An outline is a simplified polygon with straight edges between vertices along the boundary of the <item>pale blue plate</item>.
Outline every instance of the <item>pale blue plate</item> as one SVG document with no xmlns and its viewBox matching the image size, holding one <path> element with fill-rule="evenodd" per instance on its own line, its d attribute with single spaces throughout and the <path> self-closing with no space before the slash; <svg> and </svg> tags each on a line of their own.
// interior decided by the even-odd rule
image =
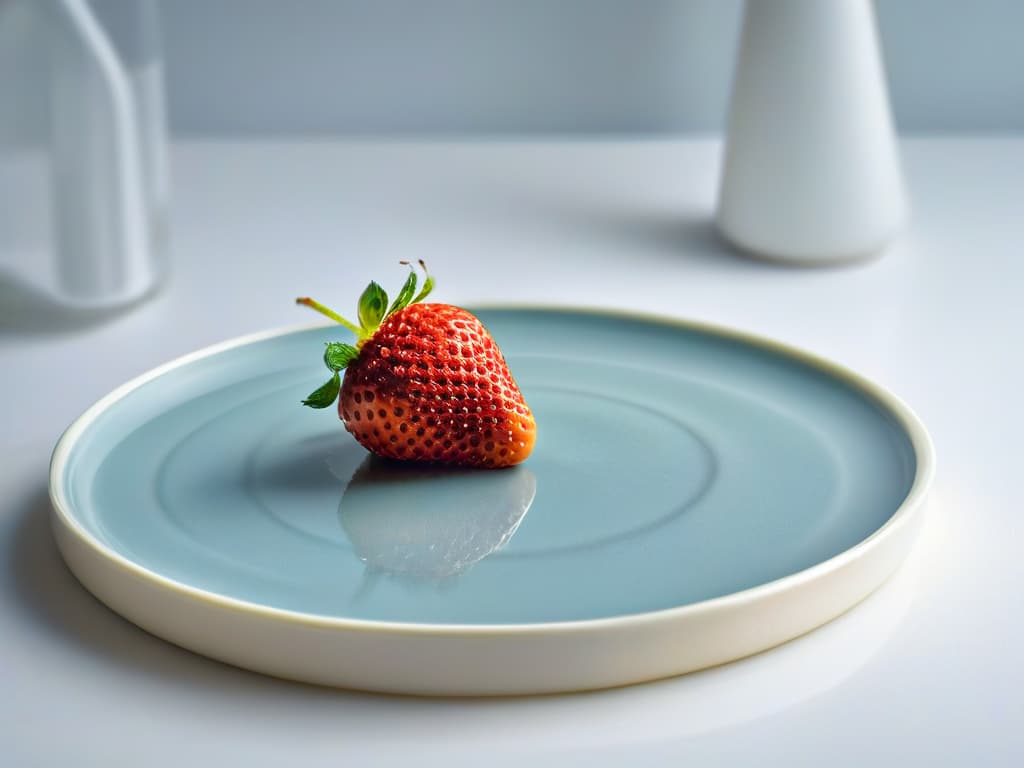
<svg viewBox="0 0 1024 768">
<path fill-rule="evenodd" d="M 865 540 L 893 516 L 909 494 L 916 472 L 915 452 L 906 428 L 883 403 L 850 376 L 772 346 L 700 327 L 604 313 L 529 309 L 479 311 L 504 352 L 539 425 L 536 450 L 526 463 L 511 470 L 438 473 L 372 461 L 344 430 L 335 413 L 303 409 L 298 402 L 323 380 L 322 343 L 346 337 L 339 327 L 303 330 L 233 347 L 177 365 L 113 401 L 85 426 L 69 450 L 58 483 L 74 522 L 102 547 L 172 582 L 252 604 L 324 617 L 419 624 L 529 624 L 615 617 L 683 606 L 765 584 L 822 563 Z"/>
</svg>

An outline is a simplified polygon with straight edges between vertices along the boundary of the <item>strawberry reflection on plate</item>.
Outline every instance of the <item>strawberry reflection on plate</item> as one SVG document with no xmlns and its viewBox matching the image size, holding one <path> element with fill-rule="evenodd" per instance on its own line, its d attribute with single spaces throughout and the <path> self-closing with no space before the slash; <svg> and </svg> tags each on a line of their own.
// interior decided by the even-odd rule
<svg viewBox="0 0 1024 768">
<path fill-rule="evenodd" d="M 369 457 L 355 470 L 339 503 L 339 520 L 360 559 L 367 565 L 367 577 L 385 575 L 413 582 L 441 583 L 457 576 L 506 545 L 520 526 L 536 494 L 536 477 L 525 465 L 491 472 L 460 468 L 447 468 Z"/>
</svg>

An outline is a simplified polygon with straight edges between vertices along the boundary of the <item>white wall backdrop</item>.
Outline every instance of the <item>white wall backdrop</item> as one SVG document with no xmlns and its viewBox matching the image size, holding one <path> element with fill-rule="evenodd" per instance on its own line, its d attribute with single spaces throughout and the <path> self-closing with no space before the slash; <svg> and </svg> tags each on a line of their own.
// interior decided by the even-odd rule
<svg viewBox="0 0 1024 768">
<path fill-rule="evenodd" d="M 722 125 L 741 6 L 736 0 L 260 0 L 162 0 L 173 128 L 185 134 L 388 132 L 717 132 Z M 898 125 L 905 132 L 1015 131 L 1024 129 L 1024 3 L 1017 0 L 878 0 L 877 7 Z"/>
<path fill-rule="evenodd" d="M 717 133 L 722 127 L 739 25 L 741 0 L 158 0 L 165 48 L 171 125 L 177 135 L 322 135 L 362 133 Z M 1016 132 L 1024 130 L 1024 3 L 1020 0 L 880 0 L 876 3 L 897 123 L 907 133 Z M 41 49 L 27 50 L 30 6 L 43 0 L 0 0 L 0 93 L 9 107 L 0 119 L 0 137 L 38 132 L 32 115 L 45 107 L 38 77 L 25 76 L 40 67 Z M 91 0 L 111 24 L 132 0 Z"/>
</svg>

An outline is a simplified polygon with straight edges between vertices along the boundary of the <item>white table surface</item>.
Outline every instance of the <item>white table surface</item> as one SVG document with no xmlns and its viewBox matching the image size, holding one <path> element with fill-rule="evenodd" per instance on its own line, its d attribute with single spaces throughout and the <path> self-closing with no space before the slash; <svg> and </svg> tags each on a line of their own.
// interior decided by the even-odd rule
<svg viewBox="0 0 1024 768">
<path fill-rule="evenodd" d="M 102 317 L 70 313 L 18 293 L 0 253 L 0 409 L 0 763 L 7 765 L 356 765 L 590 765 L 698 764 L 917 765 L 1018 765 L 1024 763 L 1024 541 L 1019 489 L 1024 457 L 1024 139 L 932 139 L 905 141 L 904 157 L 915 210 L 909 233 L 880 259 L 860 266 L 811 270 L 779 267 L 735 257 L 715 239 L 710 226 L 720 149 L 713 141 L 648 141 L 429 143 L 187 143 L 174 146 L 173 272 L 159 294 L 132 310 Z M 354 694 L 279 681 L 211 662 L 148 635 L 104 608 L 78 585 L 59 559 L 49 534 L 45 491 L 48 454 L 63 428 L 92 402 L 125 380 L 171 358 L 234 335 L 316 319 L 291 300 L 308 293 L 341 308 L 350 307 L 370 277 L 395 285 L 404 274 L 397 260 L 425 257 L 440 281 L 435 300 L 462 304 L 501 301 L 603 305 L 713 321 L 779 338 L 844 363 L 890 387 L 919 413 L 935 440 L 940 465 L 924 530 L 908 561 L 888 584 L 849 613 L 808 636 L 753 658 L 678 679 L 607 692 L 530 699 L 442 701 Z"/>
</svg>

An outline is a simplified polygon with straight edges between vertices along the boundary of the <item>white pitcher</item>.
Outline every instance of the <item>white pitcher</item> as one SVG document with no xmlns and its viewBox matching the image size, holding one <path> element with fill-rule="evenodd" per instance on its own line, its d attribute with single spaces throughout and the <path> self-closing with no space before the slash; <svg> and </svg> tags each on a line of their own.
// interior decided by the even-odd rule
<svg viewBox="0 0 1024 768">
<path fill-rule="evenodd" d="M 164 272 L 168 186 L 162 70 L 154 0 L 0 0 L 0 43 L 10 49 L 0 52 L 14 67 L 13 80 L 2 84 L 14 90 L 8 114 L 21 124 L 0 127 L 0 187 L 7 211 L 0 221 L 0 265 L 60 303 L 86 307 L 106 307 L 133 302 L 154 289 Z"/>
<path fill-rule="evenodd" d="M 747 0 L 732 96 L 717 214 L 718 229 L 729 242 L 752 254 L 786 262 L 825 264 L 861 259 L 877 254 L 899 233 L 906 216 L 907 204 L 890 110 L 873 6 L 870 0 Z"/>
</svg>

